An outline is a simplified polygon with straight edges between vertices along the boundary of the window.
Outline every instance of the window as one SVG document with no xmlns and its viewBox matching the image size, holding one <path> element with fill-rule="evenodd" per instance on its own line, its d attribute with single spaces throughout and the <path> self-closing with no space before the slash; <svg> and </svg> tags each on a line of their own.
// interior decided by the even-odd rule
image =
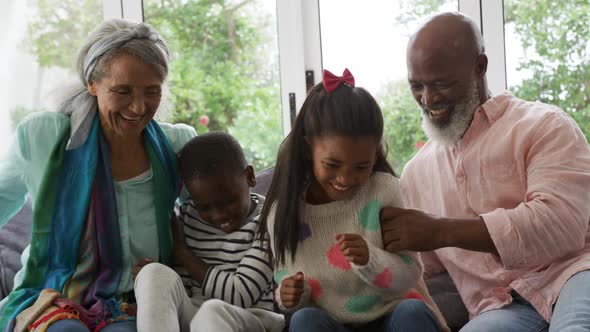
<svg viewBox="0 0 590 332">
<path fill-rule="evenodd" d="M 410 35 L 427 16 L 438 12 L 458 10 L 458 2 L 453 0 L 372 0 L 370 6 L 361 1 L 349 0 L 320 0 L 321 43 L 323 67 L 340 76 L 345 67 L 349 68 L 355 77 L 356 85 L 364 87 L 376 98 L 384 113 L 385 125 L 385 137 L 389 150 L 388 157 L 399 175 L 405 164 L 415 153 L 426 139 L 421 127 L 421 112 L 410 92 L 407 81 L 406 56 L 406 46 Z"/>
<path fill-rule="evenodd" d="M 574 118 L 586 136 L 590 139 L 590 25 L 590 3 L 586 1 L 509 0 L 504 0 L 504 7 L 506 44 L 507 80 L 509 89 L 519 97 L 526 100 L 541 101 L 558 106 Z"/>
<path fill-rule="evenodd" d="M 259 171 L 274 164 L 277 150 L 283 136 L 279 79 L 275 0 L 174 1 L 170 0 L 144 0 L 144 19 L 164 35 L 172 51 L 169 82 L 171 111 L 167 121 L 186 123 L 196 128 L 197 132 L 202 133 L 212 130 L 228 131 L 240 142 L 250 163 Z"/>
<path fill-rule="evenodd" d="M 57 89 L 62 90 L 65 86 L 79 82 L 74 67 L 77 50 L 87 35 L 102 19 L 102 6 L 100 0 L 64 0 L 60 1 L 44 0 L 31 1 L 11 0 L 2 0 L 9 3 L 3 3 L 3 11 L 0 23 L 0 31 L 2 31 L 0 59 L 4 79 L 0 83 L 0 130 L 6 138 L 6 133 L 11 133 L 24 116 L 34 111 L 45 110 L 55 110 L 62 96 L 57 94 Z M 9 139 L 3 138 L 0 142 L 0 154 L 4 153 L 10 143 Z"/>
</svg>

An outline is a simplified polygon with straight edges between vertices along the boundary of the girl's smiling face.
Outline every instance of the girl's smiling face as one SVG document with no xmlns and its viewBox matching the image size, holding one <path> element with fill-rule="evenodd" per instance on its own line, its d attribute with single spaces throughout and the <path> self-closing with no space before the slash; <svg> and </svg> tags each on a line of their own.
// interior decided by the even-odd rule
<svg viewBox="0 0 590 332">
<path fill-rule="evenodd" d="M 350 198 L 371 176 L 380 143 L 375 137 L 369 136 L 354 137 L 348 136 L 322 136 L 313 137 L 309 143 L 311 152 L 314 178 L 308 190 L 306 197 L 307 202 L 311 204 L 322 204 Z"/>
</svg>

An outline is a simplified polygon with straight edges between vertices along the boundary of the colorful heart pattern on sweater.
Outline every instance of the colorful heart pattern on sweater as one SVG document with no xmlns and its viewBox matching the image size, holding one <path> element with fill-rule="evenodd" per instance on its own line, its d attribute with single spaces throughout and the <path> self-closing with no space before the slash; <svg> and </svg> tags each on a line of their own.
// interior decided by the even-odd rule
<svg viewBox="0 0 590 332">
<path fill-rule="evenodd" d="M 308 223 L 303 222 L 299 225 L 301 226 L 300 230 L 299 239 L 301 241 L 305 240 L 311 237 L 312 236 L 312 232 L 310 227 Z"/>
<path fill-rule="evenodd" d="M 274 280 L 277 285 L 279 285 L 282 281 L 284 279 L 287 277 L 288 273 L 286 270 L 276 270 L 274 273 Z"/>
<path fill-rule="evenodd" d="M 411 291 L 405 295 L 404 298 L 405 299 L 416 299 L 425 302 L 425 301 L 424 297 L 420 294 L 414 291 Z"/>
<path fill-rule="evenodd" d="M 392 275 L 391 271 L 387 268 L 385 268 L 384 271 L 379 274 L 374 278 L 373 283 L 376 287 L 383 288 L 389 288 L 391 287 L 392 279 Z"/>
<path fill-rule="evenodd" d="M 368 231 L 380 231 L 380 221 L 379 217 L 380 211 L 382 207 L 382 203 L 377 199 L 373 199 L 367 202 L 359 212 L 358 216 L 361 227 Z"/>
<path fill-rule="evenodd" d="M 359 295 L 361 296 L 356 296 L 349 299 L 345 305 L 345 307 L 349 312 L 354 313 L 363 313 L 368 312 L 373 309 L 376 304 L 380 302 L 382 297 L 378 295 Z"/>
<path fill-rule="evenodd" d="M 405 264 L 410 265 L 413 263 L 413 260 L 411 256 L 404 254 L 396 254 L 402 259 Z"/>
<path fill-rule="evenodd" d="M 346 271 L 351 269 L 351 266 L 345 255 L 341 251 L 339 246 L 337 242 L 328 250 L 326 254 L 329 264 L 339 269 Z"/>
<path fill-rule="evenodd" d="M 322 288 L 320 283 L 316 279 L 310 278 L 309 277 L 305 279 L 310 287 L 311 292 L 310 296 L 312 301 L 317 301 L 323 294 L 323 288 Z"/>
</svg>

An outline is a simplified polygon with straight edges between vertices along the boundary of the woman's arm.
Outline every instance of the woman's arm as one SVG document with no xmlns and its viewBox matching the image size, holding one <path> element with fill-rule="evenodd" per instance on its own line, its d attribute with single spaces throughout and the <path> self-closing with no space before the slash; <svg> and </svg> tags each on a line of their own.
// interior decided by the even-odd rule
<svg viewBox="0 0 590 332">
<path fill-rule="evenodd" d="M 0 159 L 0 228 L 10 220 L 22 207 L 29 193 L 33 203 L 44 174 L 45 165 L 63 127 L 67 125 L 69 118 L 64 114 L 49 112 L 36 112 L 26 117 L 17 128 L 8 150 Z"/>
</svg>

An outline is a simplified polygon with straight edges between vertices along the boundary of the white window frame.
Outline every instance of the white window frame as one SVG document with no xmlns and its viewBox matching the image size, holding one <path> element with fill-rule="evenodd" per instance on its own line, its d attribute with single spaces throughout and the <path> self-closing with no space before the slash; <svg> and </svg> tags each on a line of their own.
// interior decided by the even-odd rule
<svg viewBox="0 0 590 332">
<path fill-rule="evenodd" d="M 313 71 L 315 84 L 321 80 L 323 67 L 322 63 L 319 0 L 276 0 L 281 96 L 284 136 L 289 133 L 291 126 L 291 108 L 298 112 L 306 98 L 306 84 L 305 75 L 306 71 Z M 457 0 L 459 11 L 469 16 L 475 20 L 482 31 L 489 61 L 487 70 L 488 86 L 494 95 L 506 90 L 507 86 L 504 35 L 504 15 L 503 0 Z M 122 18 L 137 21 L 143 21 L 143 0 L 103 0 L 103 8 L 104 18 Z M 294 94 L 294 98 L 290 98 L 290 94 Z"/>
<path fill-rule="evenodd" d="M 472 18 L 477 22 L 484 37 L 485 51 L 488 58 L 488 67 L 487 71 L 488 87 L 493 95 L 500 93 L 507 89 L 504 24 L 504 13 L 503 0 L 459 0 L 459 11 Z"/>
<path fill-rule="evenodd" d="M 122 18 L 128 20 L 136 22 L 143 22 L 144 19 L 143 14 L 143 4 L 142 0 L 102 0 L 103 8 L 103 15 L 104 19 L 118 18 Z"/>
<path fill-rule="evenodd" d="M 506 90 L 506 68 L 504 34 L 504 15 L 503 0 L 458 0 L 459 11 L 475 20 L 483 34 L 489 63 L 487 73 L 488 87 L 494 95 Z M 284 11 L 289 15 L 302 16 L 294 19 L 301 24 L 290 26 L 292 35 L 297 36 L 304 41 L 303 50 L 287 50 L 287 57 L 301 56 L 303 52 L 303 62 L 304 68 L 300 68 L 300 61 L 284 61 L 288 68 L 284 68 L 281 63 L 281 72 L 288 69 L 291 75 L 281 76 L 283 80 L 291 80 L 291 84 L 299 84 L 295 90 L 303 91 L 305 82 L 300 82 L 306 70 L 314 70 L 316 84 L 321 79 L 322 65 L 320 24 L 319 13 L 319 0 L 277 0 L 277 6 L 288 1 L 289 5 L 302 10 Z M 284 57 L 283 49 L 279 47 L 279 56 Z M 283 100 L 285 100 L 285 89 L 282 89 Z M 281 30 L 279 26 L 279 38 L 281 38 Z M 281 82 L 282 87 L 288 83 Z M 297 64 L 297 68 L 293 68 L 293 64 Z M 281 20 L 280 12 L 277 19 Z M 299 77 L 290 77 L 294 74 Z M 290 39 L 289 35 L 283 37 Z M 298 109 L 302 105 L 298 103 Z"/>
</svg>

